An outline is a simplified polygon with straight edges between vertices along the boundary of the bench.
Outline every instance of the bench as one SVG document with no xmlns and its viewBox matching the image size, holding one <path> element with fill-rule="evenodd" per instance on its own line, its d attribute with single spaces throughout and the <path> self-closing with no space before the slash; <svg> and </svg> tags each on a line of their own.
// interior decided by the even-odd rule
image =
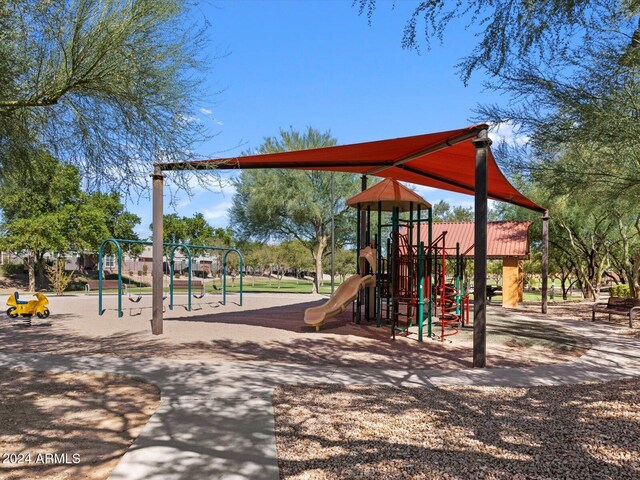
<svg viewBox="0 0 640 480">
<path fill-rule="evenodd" d="M 85 286 L 85 293 L 88 294 L 94 290 L 98 290 L 99 286 L 99 280 L 88 280 Z M 102 289 L 118 289 L 118 280 L 102 280 Z"/>
<path fill-rule="evenodd" d="M 200 279 L 192 279 L 191 285 L 193 290 L 199 290 L 199 296 L 193 295 L 200 299 L 204 294 L 204 282 Z M 92 291 L 98 290 L 99 284 L 99 280 L 88 280 L 85 286 L 85 293 L 88 294 Z M 102 280 L 102 286 L 103 290 L 110 289 L 118 289 L 118 280 Z M 174 289 L 188 289 L 189 281 L 187 280 L 174 279 L 173 285 Z M 130 285 L 122 281 L 122 286 L 124 294 L 129 294 Z"/>
<path fill-rule="evenodd" d="M 187 289 L 189 284 L 189 280 L 174 279 L 173 283 L 174 289 Z M 197 288 L 201 288 L 205 285 L 201 279 L 192 279 L 191 283 L 192 289 Z"/>
<path fill-rule="evenodd" d="M 490 303 L 492 301 L 493 297 L 502 295 L 502 288 L 499 286 L 487 285 L 486 288 L 486 296 Z"/>
<path fill-rule="evenodd" d="M 191 283 L 193 297 L 198 298 L 202 298 L 205 293 L 205 288 L 203 280 L 199 279 L 192 279 Z M 174 291 L 178 289 L 188 289 L 189 285 L 189 280 L 178 280 L 174 279 L 173 284 Z M 198 290 L 198 293 L 193 293 L 193 292 Z"/>
<path fill-rule="evenodd" d="M 628 316 L 629 322 L 629 327 L 632 327 L 632 317 L 634 312 L 639 311 L 640 313 L 640 300 L 637 299 L 614 297 L 609 297 L 608 302 L 597 302 L 592 305 L 592 321 L 595 321 L 596 311 L 602 311 L 608 313 L 609 317 L 609 321 L 611 321 L 611 315 L 615 314 Z"/>
</svg>

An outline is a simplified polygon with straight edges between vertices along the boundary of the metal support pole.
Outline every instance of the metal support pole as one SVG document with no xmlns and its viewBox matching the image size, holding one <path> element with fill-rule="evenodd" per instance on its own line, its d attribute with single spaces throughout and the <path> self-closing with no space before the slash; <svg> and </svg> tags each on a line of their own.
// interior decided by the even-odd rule
<svg viewBox="0 0 640 480">
<path fill-rule="evenodd" d="M 356 237 L 356 272 L 359 276 L 365 274 L 360 269 L 360 263 L 359 258 L 361 246 L 361 236 L 362 218 L 361 214 L 362 210 L 359 202 L 357 205 L 357 219 L 358 231 Z M 356 323 L 360 323 L 360 313 L 361 297 L 358 292 L 355 303 L 354 320 Z"/>
<path fill-rule="evenodd" d="M 366 209 L 360 209 L 359 214 L 359 234 L 360 240 L 359 245 L 359 249 L 365 248 L 367 242 L 366 237 L 367 232 L 366 219 Z M 361 190 L 364 191 L 367 189 L 367 176 L 362 174 L 361 181 Z M 359 256 L 359 250 L 358 254 Z"/>
<path fill-rule="evenodd" d="M 461 313 L 461 284 L 460 273 L 461 269 L 460 250 L 460 245 L 458 241 L 456 244 L 455 276 L 455 281 L 454 281 L 456 292 L 455 300 L 456 304 L 456 309 L 455 313 L 460 319 Z"/>
<path fill-rule="evenodd" d="M 548 229 L 549 217 L 549 213 L 546 209 L 542 218 L 542 283 L 541 287 L 542 303 L 541 307 L 543 315 L 547 313 L 548 301 L 548 262 L 549 248 L 548 244 L 549 240 L 549 233 Z"/>
<path fill-rule="evenodd" d="M 424 258 L 424 242 L 420 241 L 418 244 L 418 253 L 417 257 L 418 261 L 418 295 L 417 312 L 418 334 L 418 342 L 423 342 L 424 305 L 424 293 L 425 281 Z"/>
<path fill-rule="evenodd" d="M 175 247 L 173 247 L 170 257 L 169 264 L 169 310 L 173 310 L 174 284 L 174 257 Z"/>
<path fill-rule="evenodd" d="M 239 277 L 239 303 L 241 307 L 243 304 L 243 278 L 244 262 L 243 257 L 239 251 L 235 250 L 239 257 L 239 266 L 240 270 Z"/>
<path fill-rule="evenodd" d="M 153 249 L 152 266 L 152 334 L 158 335 L 163 333 L 163 184 L 164 176 L 157 166 L 152 175 L 152 220 L 153 224 L 152 241 Z"/>
<path fill-rule="evenodd" d="M 103 269 L 103 257 L 104 247 L 110 242 L 114 244 L 117 252 L 118 266 L 118 284 L 117 291 L 118 317 L 123 317 L 122 304 L 122 249 L 118 240 L 110 238 L 102 242 L 99 248 L 98 265 L 98 314 L 102 316 L 105 310 L 103 307 L 103 278 L 104 274 Z"/>
<path fill-rule="evenodd" d="M 223 269 L 222 273 L 223 277 L 222 282 L 222 300 L 221 304 L 226 306 L 226 282 L 227 270 L 226 253 L 225 253 L 223 261 Z"/>
<path fill-rule="evenodd" d="M 377 228 L 376 254 L 377 258 L 376 279 L 376 303 L 377 307 L 376 318 L 376 326 L 381 327 L 382 311 L 382 237 L 382 204 L 379 200 L 378 204 L 377 219 L 378 223 Z"/>
<path fill-rule="evenodd" d="M 371 318 L 371 291 L 369 287 L 362 289 L 362 294 L 364 299 L 365 309 L 364 317 L 368 322 Z M 371 216 L 371 209 L 370 205 L 367 205 L 366 214 L 366 226 L 365 241 L 361 248 L 365 248 L 369 246 L 371 242 L 370 230 Z M 369 274 L 370 272 L 369 266 L 367 262 L 364 262 L 365 272 L 364 270 L 363 274 Z"/>
<path fill-rule="evenodd" d="M 334 172 L 331 172 L 330 182 L 330 186 L 331 194 L 330 192 L 331 202 L 331 294 L 333 295 L 335 287 L 335 230 L 334 207 L 335 200 L 334 185 Z"/>
<path fill-rule="evenodd" d="M 487 167 L 488 149 L 492 143 L 486 129 L 479 132 L 477 138 L 473 140 L 475 148 L 475 224 L 474 251 L 475 255 L 474 270 L 474 313 L 473 354 L 473 367 L 480 368 L 486 367 L 486 282 L 487 256 L 488 184 L 488 171 Z"/>
<path fill-rule="evenodd" d="M 408 263 L 407 267 L 408 275 L 407 284 L 409 288 L 409 297 L 412 297 L 414 285 L 412 280 L 416 278 L 415 274 L 413 258 L 413 250 L 414 212 L 414 207 L 413 202 L 409 202 L 409 222 L 407 227 L 408 237 L 408 248 L 407 257 Z M 409 302 L 407 305 L 407 327 L 408 329 L 412 327 L 412 306 Z M 419 278 L 415 283 L 416 293 L 417 293 Z M 415 243 L 418 245 L 419 241 Z"/>
<path fill-rule="evenodd" d="M 428 318 L 428 337 L 432 339 L 432 327 L 433 305 L 434 288 L 433 275 L 433 265 L 431 244 L 433 240 L 432 236 L 433 232 L 432 226 L 433 222 L 433 208 L 429 205 L 428 212 L 428 236 L 427 259 L 427 274 L 429 277 L 429 289 L 428 310 L 427 314 Z"/>
<path fill-rule="evenodd" d="M 399 278 L 400 274 L 399 265 L 399 207 L 393 207 L 392 214 L 392 264 L 391 266 L 392 274 L 390 287 L 392 299 L 392 337 L 395 341 L 396 328 L 397 330 L 399 323 Z"/>
</svg>

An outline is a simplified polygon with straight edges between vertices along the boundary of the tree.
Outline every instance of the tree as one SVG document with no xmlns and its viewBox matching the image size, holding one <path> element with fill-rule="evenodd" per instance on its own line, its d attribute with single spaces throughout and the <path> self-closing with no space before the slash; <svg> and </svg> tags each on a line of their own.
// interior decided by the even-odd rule
<svg viewBox="0 0 640 480">
<path fill-rule="evenodd" d="M 163 215 L 163 242 L 172 243 L 181 243 L 195 245 L 201 245 L 221 247 L 232 247 L 235 243 L 230 229 L 216 228 L 212 227 L 207 221 L 202 213 L 196 213 L 191 217 L 180 216 L 176 213 Z M 193 256 L 210 255 L 216 259 L 219 268 L 221 268 L 223 256 L 220 251 L 195 249 L 191 248 L 191 252 Z M 228 261 L 232 263 L 236 262 L 235 256 L 229 255 Z M 171 248 L 166 248 L 165 252 L 167 255 Z M 149 229 L 153 230 L 153 224 L 151 224 Z"/>
<path fill-rule="evenodd" d="M 206 245 L 208 240 L 214 237 L 216 233 L 215 229 L 207 222 L 202 213 L 195 213 L 193 217 L 181 217 L 175 214 L 168 214 L 163 216 L 163 242 L 180 243 L 200 245 Z M 151 224 L 149 229 L 153 230 L 153 224 Z"/>
<path fill-rule="evenodd" d="M 500 145 L 494 151 L 498 160 L 518 183 L 524 186 L 540 204 L 551 208 L 550 257 L 561 271 L 563 291 L 572 273 L 586 297 L 596 298 L 604 274 L 613 268 L 620 281 L 629 281 L 630 291 L 638 295 L 640 262 L 637 198 L 640 194 L 640 121 L 640 2 L 620 0 L 584 0 L 569 2 L 558 0 L 535 2 L 474 0 L 454 3 L 439 1 L 418 1 L 405 30 L 404 47 L 417 48 L 420 42 L 416 33 L 420 18 L 424 18 L 426 39 L 441 37 L 451 23 L 464 19 L 475 27 L 480 39 L 460 65 L 464 81 L 477 69 L 489 74 L 486 87 L 506 95 L 508 103 L 479 106 L 478 118 L 496 124 L 508 124 L 528 141 L 516 146 Z M 361 13 L 367 12 L 371 22 L 376 0 L 357 0 Z"/>
<path fill-rule="evenodd" d="M 447 222 L 467 222 L 474 221 L 474 216 L 473 209 L 470 207 L 455 206 L 452 208 L 448 203 L 443 200 L 441 200 L 433 206 L 433 217 L 434 221 Z"/>
<path fill-rule="evenodd" d="M 126 189 L 145 186 L 154 161 L 190 160 L 194 143 L 207 137 L 203 125 L 191 119 L 200 90 L 198 75 L 205 63 L 200 53 L 204 44 L 204 30 L 191 14 L 191 2 L 184 0 L 74 0 L 62 1 L 16 0 L 0 5 L 0 164 L 4 173 L 9 168 L 34 167 L 38 150 L 47 150 L 57 157 L 80 168 L 87 185 L 95 187 L 111 186 Z"/>
<path fill-rule="evenodd" d="M 467 2 L 446 2 L 439 0 L 416 2 L 405 29 L 403 44 L 406 48 L 419 48 L 421 36 L 417 34 L 420 18 L 424 20 L 424 36 L 427 43 L 434 38 L 442 39 L 448 27 L 457 28 L 456 22 L 467 22 L 479 40 L 460 64 L 462 77 L 466 81 L 475 70 L 488 72 L 486 87 L 505 94 L 509 101 L 504 105 L 481 105 L 478 110 L 478 118 L 496 124 L 507 123 L 529 139 L 524 153 L 499 157 L 514 173 L 532 170 L 555 177 L 557 190 L 564 192 L 598 188 L 604 198 L 614 199 L 623 191 L 631 198 L 636 198 L 640 190 L 640 150 L 637 139 L 640 134 L 640 2 L 621 0 L 553 0 L 536 2 L 504 0 L 471 0 Z M 371 23 L 376 7 L 376 0 L 354 0 L 361 14 L 366 12 Z"/>
<path fill-rule="evenodd" d="M 456 2 L 416 0 L 411 14 L 405 26 L 402 42 L 403 48 L 420 51 L 421 38 L 428 48 L 433 38 L 442 41 L 449 27 L 453 24 L 453 29 L 466 25 L 479 39 L 459 65 L 465 82 L 475 70 L 484 69 L 494 76 L 503 73 L 505 69 L 522 65 L 535 58 L 548 63 L 550 59 L 567 56 L 581 49 L 593 49 L 614 37 L 625 44 L 620 52 L 630 57 L 640 41 L 640 24 L 637 17 L 640 12 L 640 5 L 637 1 L 615 0 L 577 0 L 569 2 L 565 0 L 527 1 L 499 0 L 470 0 L 466 2 Z M 366 14 L 371 24 L 377 5 L 376 0 L 353 0 L 360 14 Z M 417 33 L 422 19 L 423 35 Z M 578 56 L 577 61 L 584 60 L 585 56 Z"/>
<path fill-rule="evenodd" d="M 336 252 L 334 264 L 336 274 L 340 276 L 343 283 L 346 277 L 346 276 L 351 274 L 355 274 L 356 270 L 356 252 L 349 250 L 341 249 Z"/>
<path fill-rule="evenodd" d="M 296 280 L 298 280 L 301 271 L 310 271 L 314 270 L 315 266 L 311 261 L 307 248 L 298 240 L 282 242 L 279 247 L 282 249 L 284 262 L 286 263 L 287 267 L 295 271 Z"/>
<path fill-rule="evenodd" d="M 350 174 L 289 170 L 244 170 L 236 182 L 236 192 L 230 214 L 235 236 L 241 239 L 268 240 L 299 240 L 310 253 L 315 264 L 314 292 L 318 291 L 323 272 L 322 259 L 328 253 L 327 249 L 330 237 L 331 211 L 335 211 L 335 239 L 338 247 L 351 242 L 355 234 L 355 212 L 346 206 L 345 200 L 359 191 L 359 178 Z M 292 129 L 280 131 L 280 137 L 266 137 L 256 152 L 263 153 L 304 149 L 335 145 L 337 141 L 327 132 L 322 133 L 310 127 L 302 134 Z M 335 204 L 331 206 L 330 187 L 332 174 L 334 179 Z"/>
<path fill-rule="evenodd" d="M 20 173 L 14 170 L 5 173 L 5 179 L 0 184 L 0 207 L 3 215 L 1 249 L 11 251 L 23 257 L 27 262 L 29 277 L 29 290 L 35 291 L 36 270 L 42 277 L 44 273 L 44 257 L 47 252 L 58 253 L 73 251 L 80 253 L 87 251 L 95 252 L 102 241 L 108 237 L 137 238 L 133 229 L 139 222 L 139 218 L 125 211 L 117 194 L 83 193 L 80 187 L 80 173 L 76 166 L 62 164 L 47 153 L 40 153 L 37 158 L 38 168 Z"/>
</svg>

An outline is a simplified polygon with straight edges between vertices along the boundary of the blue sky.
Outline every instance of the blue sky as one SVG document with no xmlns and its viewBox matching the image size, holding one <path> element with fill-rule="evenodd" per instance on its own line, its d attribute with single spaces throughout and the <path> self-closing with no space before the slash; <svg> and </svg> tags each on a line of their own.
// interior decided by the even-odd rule
<svg viewBox="0 0 640 480">
<path fill-rule="evenodd" d="M 329 130 L 342 144 L 413 135 L 468 126 L 477 102 L 503 102 L 495 93 L 483 91 L 481 75 L 474 76 L 465 88 L 454 67 L 462 56 L 470 52 L 475 37 L 461 25 L 452 25 L 441 46 L 436 42 L 429 51 L 424 47 L 421 54 L 401 49 L 401 41 L 404 25 L 417 1 L 398 1 L 394 10 L 392 2 L 379 1 L 370 27 L 365 16 L 359 16 L 349 0 L 261 0 L 217 0 L 201 8 L 211 25 L 209 31 L 212 60 L 205 85 L 209 93 L 192 115 L 195 121 L 203 122 L 216 136 L 196 149 L 200 155 L 211 158 L 235 155 L 246 149 L 259 145 L 265 136 L 277 135 L 280 128 L 302 129 L 309 125 L 321 130 Z M 201 211 L 212 225 L 222 227 L 228 224 L 227 212 L 233 195 L 232 186 L 224 183 L 218 193 L 195 187 L 192 199 L 181 193 L 173 209 L 166 200 L 165 212 L 189 216 Z M 473 197 L 420 187 L 417 191 L 432 203 L 442 200 L 466 206 L 472 205 Z M 142 197 L 138 202 L 129 202 L 128 209 L 143 218 L 137 232 L 148 237 L 151 212 L 149 200 Z M 510 128 L 502 128 L 502 134 L 510 136 Z"/>
</svg>

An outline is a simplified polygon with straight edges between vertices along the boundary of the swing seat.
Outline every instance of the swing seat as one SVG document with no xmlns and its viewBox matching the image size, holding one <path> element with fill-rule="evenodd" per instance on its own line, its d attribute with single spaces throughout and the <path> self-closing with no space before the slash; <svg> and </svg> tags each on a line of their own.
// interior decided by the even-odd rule
<svg viewBox="0 0 640 480">
<path fill-rule="evenodd" d="M 124 287 L 124 291 L 127 295 L 129 300 L 134 303 L 136 303 L 140 302 L 142 298 L 142 294 L 137 294 L 137 295 L 134 299 L 134 297 L 131 292 L 130 293 L 127 283 L 122 286 Z"/>
</svg>

